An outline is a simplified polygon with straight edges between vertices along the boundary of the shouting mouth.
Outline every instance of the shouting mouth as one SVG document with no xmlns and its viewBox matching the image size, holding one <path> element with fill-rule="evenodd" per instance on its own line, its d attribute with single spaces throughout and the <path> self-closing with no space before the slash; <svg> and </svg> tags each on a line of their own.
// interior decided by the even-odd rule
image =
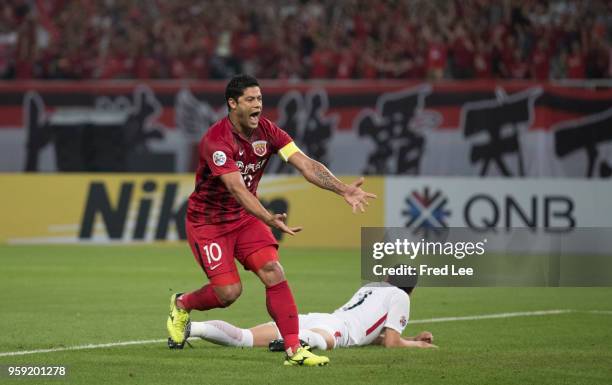
<svg viewBox="0 0 612 385">
<path fill-rule="evenodd" d="M 261 111 L 255 111 L 249 115 L 249 123 L 253 125 L 257 125 L 259 121 L 259 118 L 261 114 Z"/>
</svg>

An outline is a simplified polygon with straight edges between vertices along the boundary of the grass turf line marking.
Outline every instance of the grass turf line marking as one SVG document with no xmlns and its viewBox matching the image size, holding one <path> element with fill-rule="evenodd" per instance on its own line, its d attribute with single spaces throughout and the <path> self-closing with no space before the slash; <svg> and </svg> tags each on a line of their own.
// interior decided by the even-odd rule
<svg viewBox="0 0 612 385">
<path fill-rule="evenodd" d="M 554 310 L 531 311 L 521 312 L 502 313 L 457 317 L 446 317 L 427 319 L 409 321 L 409 324 L 417 324 L 441 322 L 463 321 L 472 320 L 492 319 L 501 318 L 523 317 L 530 316 L 536 316 L 553 315 L 569 313 L 575 311 L 570 309 L 558 309 Z"/>
<path fill-rule="evenodd" d="M 109 343 L 99 344 L 93 344 L 81 345 L 69 347 L 62 347 L 46 349 L 31 350 L 27 351 L 5 352 L 0 353 L 0 357 L 24 355 L 42 353 L 47 353 L 65 351 L 82 350 L 103 348 L 121 346 L 137 345 L 157 343 L 166 342 L 166 339 L 160 339 L 156 340 L 143 340 L 129 341 Z"/>
<path fill-rule="evenodd" d="M 556 309 L 554 310 L 528 311 L 522 312 L 512 312 L 469 316 L 455 317 L 445 317 L 428 319 L 414 320 L 408 322 L 414 324 L 461 321 L 518 317 L 537 316 L 556 315 L 576 312 L 575 310 L 567 309 Z M 79 345 L 77 346 L 23 351 L 9 352 L 0 352 L 0 357 L 16 356 L 43 353 L 93 349 L 123 346 L 149 344 L 166 342 L 166 339 L 158 339 L 156 340 L 144 340 L 117 342 L 112 343 Z M 588 311 L 588 313 L 607 314 L 612 314 L 612 311 L 598 310 Z"/>
<path fill-rule="evenodd" d="M 588 311 L 584 311 L 587 313 L 592 314 L 601 314 L 612 315 L 612 311 L 610 310 L 592 310 Z"/>
</svg>

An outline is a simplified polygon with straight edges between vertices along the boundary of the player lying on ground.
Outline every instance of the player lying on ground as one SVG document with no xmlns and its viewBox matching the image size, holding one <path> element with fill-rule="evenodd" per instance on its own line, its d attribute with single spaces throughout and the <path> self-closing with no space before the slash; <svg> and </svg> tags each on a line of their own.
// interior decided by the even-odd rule
<svg viewBox="0 0 612 385">
<path fill-rule="evenodd" d="M 400 337 L 408 322 L 410 307 L 410 295 L 414 287 L 400 288 L 387 283 L 379 283 L 362 286 L 348 302 L 332 313 L 311 313 L 299 316 L 300 329 L 299 338 L 312 348 L 326 349 L 377 344 L 387 347 L 405 347 L 432 348 L 433 336 L 429 331 L 422 332 L 415 337 Z M 242 347 L 260 347 L 269 346 L 271 350 L 282 350 L 282 341 L 278 340 L 281 336 L 274 322 L 270 322 L 247 329 L 242 329 L 220 320 L 201 322 L 191 321 L 189 337 L 198 337 L 220 345 Z"/>
<path fill-rule="evenodd" d="M 209 282 L 196 291 L 174 294 L 170 301 L 170 313 L 167 322 L 169 348 L 183 348 L 190 311 L 228 307 L 241 295 L 242 287 L 235 260 L 257 275 L 266 288 L 266 307 L 283 337 L 287 354 L 285 365 L 299 365 L 314 366 L 327 364 L 328 358 L 315 355 L 300 346 L 299 337 L 298 311 L 278 257 L 278 244 L 269 227 L 274 227 L 292 236 L 299 231 L 301 227 L 290 227 L 285 223 L 286 213 L 270 213 L 257 198 L 257 187 L 271 156 L 276 154 L 296 168 L 308 181 L 319 187 L 337 193 L 355 211 L 363 211 L 368 199 L 376 196 L 361 190 L 362 178 L 349 185 L 342 183 L 325 166 L 302 153 L 288 134 L 262 115 L 263 104 L 261 91 L 257 79 L 246 75 L 238 75 L 231 79 L 226 88 L 225 97 L 229 112 L 228 116 L 213 124 L 204 135 L 199 146 L 199 164 L 197 169 L 195 190 L 189 197 L 186 216 L 186 230 L 188 241 L 197 262 L 208 277 Z"/>
</svg>

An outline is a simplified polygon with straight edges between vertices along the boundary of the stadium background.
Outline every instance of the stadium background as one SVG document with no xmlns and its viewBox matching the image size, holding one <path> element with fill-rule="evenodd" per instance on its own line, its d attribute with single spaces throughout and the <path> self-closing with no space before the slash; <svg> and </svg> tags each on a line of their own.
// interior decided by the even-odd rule
<svg viewBox="0 0 612 385">
<path fill-rule="evenodd" d="M 415 296 L 407 334 L 431 329 L 441 348 L 434 352 L 401 352 L 372 348 L 330 352 L 333 364 L 327 372 L 287 374 L 279 369 L 280 357 L 258 350 L 246 352 L 197 343 L 192 351 L 168 352 L 163 345 L 165 308 L 169 291 L 198 287 L 203 278 L 183 240 L 184 203 L 193 186 L 197 142 L 208 125 L 226 113 L 223 94 L 227 77 L 244 71 L 262 78 L 264 114 L 286 129 L 306 153 L 323 162 L 346 181 L 365 174 L 366 188 L 379 196 L 364 215 L 353 216 L 338 198 L 314 188 L 277 160 L 270 163 L 259 196 L 269 209 L 288 212 L 290 223 L 306 227 L 299 236 L 281 239 L 283 261 L 301 311 L 331 311 L 360 285 L 360 228 L 376 226 L 416 227 L 426 225 L 502 229 L 517 227 L 569 230 L 612 227 L 612 186 L 612 3 L 603 1 L 390 1 L 373 4 L 363 1 L 172 1 L 44 1 L 10 0 L 0 6 L 0 209 L 1 307 L 0 364 L 66 364 L 75 383 L 119 382 L 167 383 L 171 377 L 187 383 L 310 382 L 325 378 L 332 383 L 438 383 L 610 383 L 612 307 L 610 288 L 420 288 Z M 224 318 L 243 326 L 268 320 L 259 283 L 246 274 L 244 296 L 229 309 L 194 315 L 196 319 Z M 609 236 L 585 242 L 561 235 L 573 254 L 609 254 Z M 558 246 L 550 245 L 539 253 L 558 252 Z"/>
</svg>

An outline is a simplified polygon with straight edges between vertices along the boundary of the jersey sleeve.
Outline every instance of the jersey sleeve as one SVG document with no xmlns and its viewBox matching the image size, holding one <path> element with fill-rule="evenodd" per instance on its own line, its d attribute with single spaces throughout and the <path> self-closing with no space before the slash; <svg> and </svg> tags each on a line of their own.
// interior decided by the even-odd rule
<svg viewBox="0 0 612 385">
<path fill-rule="evenodd" d="M 401 334 L 405 328 L 409 319 L 410 301 L 409 295 L 399 289 L 392 294 L 390 299 L 389 308 L 386 321 L 384 327 L 390 328 L 395 330 Z"/>
<path fill-rule="evenodd" d="M 288 161 L 289 157 L 300 150 L 297 146 L 293 140 L 290 135 L 276 125 L 270 121 L 271 142 L 272 148 L 274 153 L 278 153 L 281 158 L 286 162 Z"/>
<path fill-rule="evenodd" d="M 239 170 L 233 157 L 232 147 L 222 140 L 206 138 L 202 140 L 200 147 L 200 154 L 201 160 L 207 164 L 210 169 L 213 176 L 218 176 Z"/>
</svg>

